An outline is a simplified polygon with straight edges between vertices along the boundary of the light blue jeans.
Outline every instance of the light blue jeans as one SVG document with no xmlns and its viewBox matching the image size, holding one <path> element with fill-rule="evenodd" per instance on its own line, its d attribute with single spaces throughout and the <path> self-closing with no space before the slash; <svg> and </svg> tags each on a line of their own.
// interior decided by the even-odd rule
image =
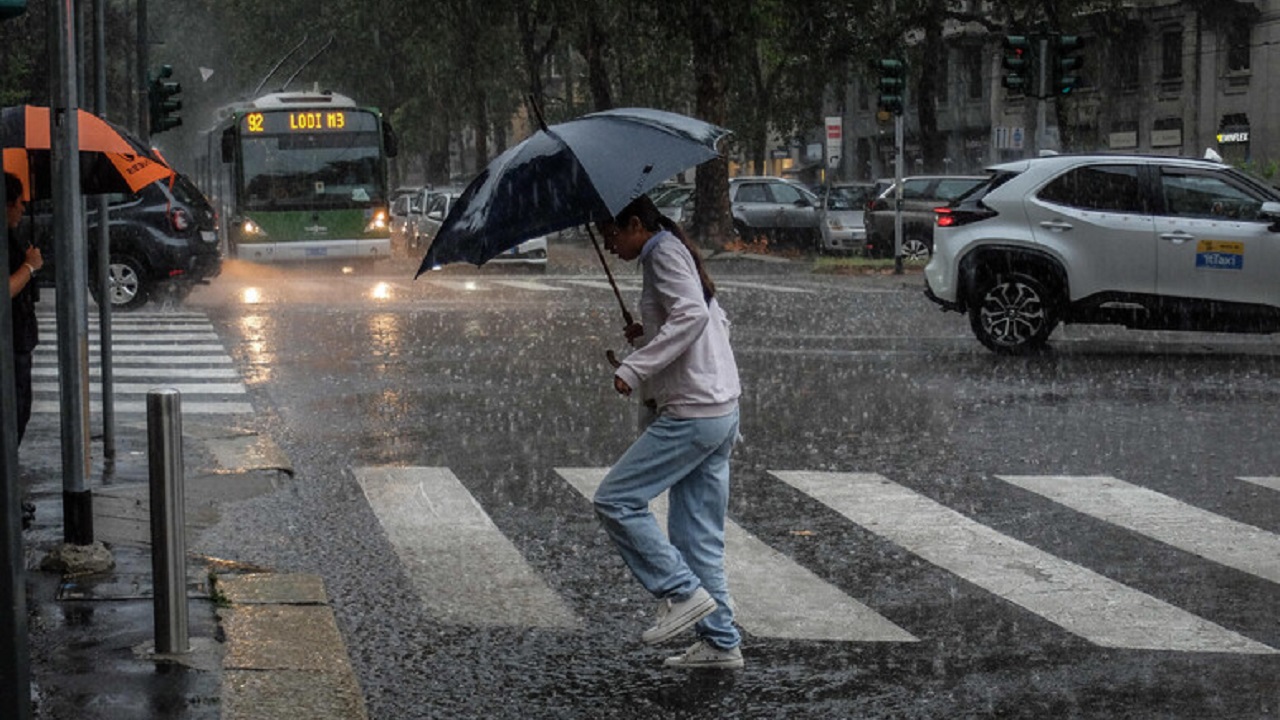
<svg viewBox="0 0 1280 720">
<path fill-rule="evenodd" d="M 717 601 L 717 610 L 696 625 L 697 635 L 723 650 L 737 646 L 741 638 L 734 624 L 724 569 L 724 532 L 729 493 L 729 460 L 738 434 L 739 416 L 737 409 L 723 417 L 688 419 L 659 416 L 629 448 L 604 478 L 594 497 L 595 511 L 632 573 L 654 597 L 684 601 L 701 585 Z M 663 535 L 648 503 L 665 491 L 669 491 L 668 538 Z"/>
</svg>

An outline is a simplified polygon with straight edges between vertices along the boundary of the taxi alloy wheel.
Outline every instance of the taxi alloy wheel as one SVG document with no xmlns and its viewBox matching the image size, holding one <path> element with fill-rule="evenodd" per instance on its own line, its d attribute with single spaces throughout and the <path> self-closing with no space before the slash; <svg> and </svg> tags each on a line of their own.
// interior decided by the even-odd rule
<svg viewBox="0 0 1280 720">
<path fill-rule="evenodd" d="M 977 337 L 985 346 L 998 353 L 1015 355 L 1028 353 L 1043 347 L 1058 322 L 1055 302 L 1051 293 L 1042 282 L 1028 275 L 1011 274 L 998 277 L 986 284 L 969 310 L 972 329 Z"/>
</svg>

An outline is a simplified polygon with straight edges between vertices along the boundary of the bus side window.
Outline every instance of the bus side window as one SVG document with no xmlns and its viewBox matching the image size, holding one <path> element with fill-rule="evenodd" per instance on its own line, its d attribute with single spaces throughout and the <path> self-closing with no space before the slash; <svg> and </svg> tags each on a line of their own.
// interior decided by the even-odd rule
<svg viewBox="0 0 1280 720">
<path fill-rule="evenodd" d="M 228 163 L 233 161 L 234 157 L 234 151 L 235 141 L 233 128 L 228 128 L 222 133 L 221 140 L 221 158 L 223 163 Z"/>
</svg>

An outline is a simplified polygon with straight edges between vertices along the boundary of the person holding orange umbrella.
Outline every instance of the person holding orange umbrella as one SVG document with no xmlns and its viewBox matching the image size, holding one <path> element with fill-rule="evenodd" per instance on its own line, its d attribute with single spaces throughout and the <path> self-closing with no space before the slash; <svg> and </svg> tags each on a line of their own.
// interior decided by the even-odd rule
<svg viewBox="0 0 1280 720">
<path fill-rule="evenodd" d="M 12 305 L 13 346 L 17 404 L 18 442 L 22 440 L 31 415 L 33 401 L 32 384 L 32 354 L 38 342 L 38 328 L 35 312 L 35 304 L 38 299 L 38 291 L 33 278 L 43 265 L 43 259 L 39 249 L 19 240 L 15 231 L 21 219 L 25 205 L 23 184 L 20 178 L 5 172 L 6 220 L 9 230 L 9 293 Z"/>
<path fill-rule="evenodd" d="M 77 108 L 81 190 L 84 194 L 133 193 L 158 180 L 172 178 L 176 174 L 155 152 L 122 128 Z M 27 198 L 50 197 L 52 136 L 50 126 L 50 108 L 25 105 L 0 108 L 0 147 L 4 149 L 4 171 L 16 174 L 28 184 Z"/>
<path fill-rule="evenodd" d="M 6 204 L 6 221 L 9 231 L 9 293 L 12 305 L 13 346 L 17 417 L 17 440 L 20 445 L 31 415 L 33 402 L 32 380 L 33 352 L 38 340 L 38 326 L 34 308 L 39 295 L 34 280 L 35 273 L 44 265 L 40 249 L 19 241 L 15 231 L 21 219 L 25 205 L 24 186 L 18 176 L 5 172 L 4 176 Z M 24 529 L 30 526 L 34 519 L 35 507 L 31 502 L 22 502 L 22 521 Z"/>
</svg>

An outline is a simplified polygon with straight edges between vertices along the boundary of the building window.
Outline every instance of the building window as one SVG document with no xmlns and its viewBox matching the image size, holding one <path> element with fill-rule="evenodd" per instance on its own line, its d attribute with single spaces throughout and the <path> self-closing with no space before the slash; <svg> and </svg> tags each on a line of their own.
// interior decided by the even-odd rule
<svg viewBox="0 0 1280 720">
<path fill-rule="evenodd" d="M 950 72 L 949 51 L 944 48 L 938 53 L 937 60 L 937 75 L 940 85 L 936 94 L 938 104 L 945 105 L 949 101 L 950 89 L 952 84 L 949 76 Z"/>
<path fill-rule="evenodd" d="M 1119 48 L 1115 71 L 1121 90 L 1137 90 L 1140 82 L 1140 47 L 1137 43 Z"/>
<path fill-rule="evenodd" d="M 1162 70 L 1161 75 L 1162 79 L 1167 81 L 1180 80 L 1183 74 L 1182 51 L 1183 39 L 1183 31 L 1179 28 L 1165 31 L 1162 36 Z"/>
<path fill-rule="evenodd" d="M 1229 72 L 1244 72 L 1250 70 L 1250 59 L 1251 51 L 1250 42 L 1251 28 L 1249 24 L 1242 22 L 1231 25 L 1227 33 L 1227 68 Z"/>
<path fill-rule="evenodd" d="M 964 57 L 964 67 L 967 89 L 967 97 L 971 100 L 981 100 L 983 96 L 984 80 L 984 64 L 982 47 L 976 46 L 966 49 Z"/>
</svg>

